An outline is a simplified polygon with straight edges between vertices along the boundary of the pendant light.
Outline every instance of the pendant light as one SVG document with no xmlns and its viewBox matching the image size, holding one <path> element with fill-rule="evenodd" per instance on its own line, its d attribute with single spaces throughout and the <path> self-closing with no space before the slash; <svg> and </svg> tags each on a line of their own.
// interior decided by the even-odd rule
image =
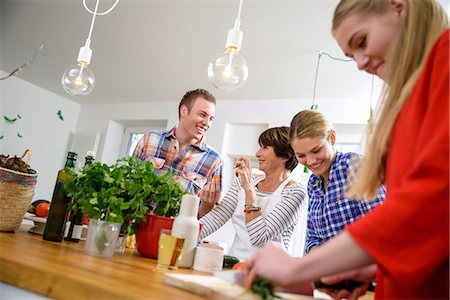
<svg viewBox="0 0 450 300">
<path fill-rule="evenodd" d="M 90 49 L 91 37 L 94 25 L 96 15 L 105 15 L 112 11 L 119 1 L 120 0 L 116 0 L 109 10 L 102 13 L 97 13 L 100 0 L 96 0 L 95 8 L 93 12 L 86 6 L 86 0 L 83 0 L 84 8 L 93 15 L 90 28 L 89 33 L 84 46 L 80 48 L 77 60 L 77 65 L 74 65 L 67 68 L 62 77 L 62 85 L 64 89 L 69 95 L 76 96 L 85 96 L 90 94 L 93 90 L 95 86 L 95 76 L 91 69 L 88 68 L 92 55 L 92 50 Z"/>
<path fill-rule="evenodd" d="M 243 0 L 240 0 L 238 14 L 234 24 L 234 27 L 228 31 L 225 48 L 225 51 L 217 54 L 212 58 L 208 65 L 208 78 L 216 88 L 229 92 L 229 91 L 233 91 L 243 86 L 248 78 L 248 69 L 246 61 L 239 53 L 242 43 L 243 33 L 240 29 L 240 18 Z"/>
</svg>

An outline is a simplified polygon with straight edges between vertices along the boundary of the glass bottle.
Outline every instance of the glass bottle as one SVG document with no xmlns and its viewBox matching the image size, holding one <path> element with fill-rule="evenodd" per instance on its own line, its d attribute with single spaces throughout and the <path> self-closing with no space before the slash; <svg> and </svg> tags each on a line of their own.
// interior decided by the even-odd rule
<svg viewBox="0 0 450 300">
<path fill-rule="evenodd" d="M 70 199 L 67 196 L 64 190 L 64 182 L 67 178 L 67 174 L 64 169 L 58 171 L 56 183 L 53 194 L 49 212 L 44 230 L 43 239 L 50 241 L 61 242 L 63 238 L 64 230 L 65 225 L 67 217 L 67 210 Z M 76 159 L 77 159 L 77 154 L 73 152 L 68 152 L 67 159 L 64 167 L 74 168 Z"/>
<path fill-rule="evenodd" d="M 183 196 L 181 203 L 180 211 L 179 215 L 175 218 L 172 229 L 172 235 L 182 237 L 185 239 L 181 256 L 179 263 L 179 267 L 188 268 L 192 267 L 193 263 L 195 248 L 197 244 L 199 233 L 199 223 L 197 218 L 199 203 L 199 198 L 195 195 L 187 194 Z"/>
<path fill-rule="evenodd" d="M 64 240 L 69 241 L 75 242 L 79 242 L 81 237 L 84 217 L 82 210 L 78 208 L 76 212 L 72 211 L 70 219 L 66 224 L 66 228 L 64 236 Z M 87 151 L 85 158 L 85 162 L 84 166 L 92 164 L 95 160 L 95 151 Z M 76 201 L 76 199 L 73 200 Z"/>
</svg>

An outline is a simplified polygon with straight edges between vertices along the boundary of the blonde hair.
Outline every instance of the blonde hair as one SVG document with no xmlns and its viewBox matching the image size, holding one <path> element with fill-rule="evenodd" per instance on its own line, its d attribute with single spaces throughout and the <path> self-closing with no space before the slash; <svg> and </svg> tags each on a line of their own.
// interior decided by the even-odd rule
<svg viewBox="0 0 450 300">
<path fill-rule="evenodd" d="M 334 128 L 330 122 L 326 118 L 323 114 L 317 111 L 311 110 L 303 110 L 296 114 L 292 120 L 290 125 L 289 134 L 289 140 L 291 141 L 296 138 L 303 138 L 307 137 L 312 138 L 319 137 L 323 138 L 327 138 L 330 132 L 334 131 Z"/>
<path fill-rule="evenodd" d="M 378 187 L 385 182 L 386 154 L 391 131 L 395 121 L 411 91 L 418 79 L 429 51 L 438 37 L 448 26 L 448 19 L 442 6 L 435 0 L 407 0 L 406 13 L 403 25 L 397 38 L 393 43 L 387 60 L 395 63 L 386 66 L 386 77 L 380 103 L 379 113 L 376 117 L 377 123 L 372 137 L 366 150 L 364 162 L 358 172 L 357 179 L 353 184 L 348 196 L 355 196 L 373 198 L 376 194 Z M 382 14 L 388 9 L 390 0 L 341 0 L 335 10 L 332 25 L 333 32 L 345 18 L 351 15 L 357 15 Z"/>
</svg>

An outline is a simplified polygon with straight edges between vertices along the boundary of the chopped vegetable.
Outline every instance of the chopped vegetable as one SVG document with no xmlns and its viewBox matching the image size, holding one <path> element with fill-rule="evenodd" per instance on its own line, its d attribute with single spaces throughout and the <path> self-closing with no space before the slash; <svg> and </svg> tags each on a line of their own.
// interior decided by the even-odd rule
<svg viewBox="0 0 450 300">
<path fill-rule="evenodd" d="M 277 298 L 281 299 L 281 297 L 275 294 L 274 290 L 274 286 L 269 282 L 263 278 L 258 276 L 253 283 L 251 289 L 252 292 L 257 295 L 263 300 L 268 300 Z"/>
</svg>

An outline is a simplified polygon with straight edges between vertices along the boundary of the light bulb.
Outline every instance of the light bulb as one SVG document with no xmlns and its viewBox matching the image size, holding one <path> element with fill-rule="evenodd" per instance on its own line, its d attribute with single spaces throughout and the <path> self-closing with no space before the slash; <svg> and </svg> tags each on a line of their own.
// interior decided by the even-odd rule
<svg viewBox="0 0 450 300">
<path fill-rule="evenodd" d="M 225 51 L 214 56 L 208 65 L 208 78 L 216 88 L 229 92 L 238 89 L 244 85 L 248 77 L 248 68 L 245 59 L 234 48 L 230 47 L 225 50 Z"/>
<path fill-rule="evenodd" d="M 69 94 L 75 96 L 85 96 L 89 94 L 93 91 L 95 84 L 95 78 L 94 73 L 84 64 L 80 63 L 78 64 L 67 68 L 62 77 L 62 85 L 65 91 Z"/>
</svg>

